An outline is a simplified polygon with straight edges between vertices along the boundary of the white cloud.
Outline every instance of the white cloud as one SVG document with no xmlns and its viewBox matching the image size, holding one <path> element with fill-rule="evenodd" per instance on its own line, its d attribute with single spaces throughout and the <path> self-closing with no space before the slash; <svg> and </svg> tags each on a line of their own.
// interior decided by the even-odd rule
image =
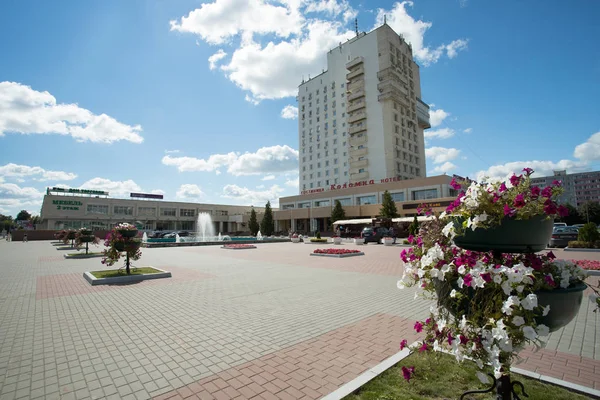
<svg viewBox="0 0 600 400">
<path fill-rule="evenodd" d="M 191 200 L 198 200 L 202 199 L 205 195 L 197 184 L 182 184 L 179 189 L 176 193 L 176 197 L 180 199 Z"/>
<path fill-rule="evenodd" d="M 446 118 L 451 114 L 441 109 L 437 109 L 435 110 L 431 110 L 430 113 L 430 123 L 432 127 L 436 127 L 440 125 L 441 125 L 445 118 Z"/>
<path fill-rule="evenodd" d="M 427 138 L 433 138 L 446 139 L 451 137 L 454 136 L 455 132 L 453 129 L 449 128 L 440 128 L 442 129 L 432 130 L 428 130 L 424 132 L 424 137 Z"/>
<path fill-rule="evenodd" d="M 32 134 L 50 134 L 69 135 L 79 142 L 111 143 L 123 140 L 135 143 L 142 143 L 143 139 L 140 135 L 142 129 L 140 125 L 131 126 L 120 122 L 105 114 L 97 115 L 86 109 L 80 107 L 76 104 L 58 104 L 55 98 L 48 91 L 40 92 L 18 82 L 0 82 L 0 136 L 9 133 Z"/>
<path fill-rule="evenodd" d="M 291 105 L 287 105 L 282 109 L 281 113 L 281 117 L 285 119 L 297 119 L 298 115 L 298 107 L 293 106 Z"/>
<path fill-rule="evenodd" d="M 265 187 L 265 185 L 261 185 L 263 184 L 256 186 L 256 189 L 264 189 Z"/>
<path fill-rule="evenodd" d="M 24 181 L 23 177 L 31 177 L 38 181 L 45 181 L 52 180 L 56 181 L 61 180 L 72 180 L 76 178 L 77 174 L 61 171 L 54 171 L 46 170 L 38 166 L 30 167 L 32 166 L 13 164 L 15 163 L 10 163 L 0 167 L 0 176 L 9 177 L 16 177 L 18 181 L 22 182 Z"/>
<path fill-rule="evenodd" d="M 468 134 L 472 132 L 472 128 L 467 128 L 463 130 L 463 132 Z"/>
<path fill-rule="evenodd" d="M 298 189 L 299 187 L 299 177 L 295 177 L 297 178 L 290 179 L 285 182 L 285 185 L 290 187 Z"/>
<path fill-rule="evenodd" d="M 600 160 L 600 132 L 597 132 L 589 137 L 587 141 L 577 146 L 574 151 L 574 155 L 575 157 L 587 162 L 596 161 Z"/>
<path fill-rule="evenodd" d="M 153 194 L 165 195 L 165 191 L 164 191 L 160 189 L 153 189 L 155 190 L 151 190 L 150 193 Z"/>
<path fill-rule="evenodd" d="M 209 64 L 209 70 L 213 70 L 217 68 L 217 63 L 225 57 L 227 56 L 227 53 L 222 50 L 224 49 L 219 49 L 217 52 L 208 58 Z"/>
<path fill-rule="evenodd" d="M 275 175 L 268 175 L 264 177 L 260 180 L 264 181 L 273 180 L 275 179 Z"/>
<path fill-rule="evenodd" d="M 432 159 L 434 164 L 439 164 L 446 163 L 450 161 L 455 160 L 460 154 L 460 150 L 454 148 L 434 147 L 426 148 L 425 151 L 426 157 Z"/>
<path fill-rule="evenodd" d="M 413 3 L 409 1 L 396 2 L 391 10 L 378 9 L 376 21 L 376 27 L 382 24 L 385 16 L 388 24 L 399 34 L 403 36 L 407 42 L 411 44 L 415 58 L 425 66 L 435 63 L 446 53 L 449 58 L 455 58 L 458 51 L 466 49 L 468 40 L 462 39 L 453 40 L 450 44 L 443 44 L 434 48 L 424 45 L 424 36 L 427 30 L 432 26 L 432 22 L 425 22 L 421 20 L 416 20 L 406 12 L 407 5 L 412 7 Z"/>
<path fill-rule="evenodd" d="M 97 177 L 87 181 L 80 186 L 81 189 L 89 189 L 100 190 L 109 192 L 111 197 L 129 197 L 130 192 L 142 192 L 141 187 L 132 180 L 120 181 L 114 181 L 104 178 Z"/>
<path fill-rule="evenodd" d="M 492 166 L 486 170 L 483 170 L 476 173 L 476 179 L 480 180 L 486 177 L 493 179 L 503 179 L 508 175 L 514 173 L 520 174 L 525 167 L 532 168 L 535 172 L 533 176 L 552 176 L 554 170 L 567 170 L 569 173 L 578 172 L 586 169 L 586 163 L 569 160 L 561 160 L 557 162 L 532 160 L 534 161 L 520 161 L 510 162 L 505 164 Z"/>
<path fill-rule="evenodd" d="M 266 190 L 261 190 L 257 191 L 251 190 L 245 187 L 241 187 L 236 185 L 225 185 L 223 189 L 222 197 L 230 199 L 235 199 L 239 203 L 245 204 L 247 205 L 262 206 L 268 201 L 270 201 L 272 206 L 276 207 L 280 195 L 284 190 L 277 185 L 274 185 L 270 188 Z"/>
<path fill-rule="evenodd" d="M 209 156 L 208 160 L 191 157 L 179 157 L 163 156 L 162 163 L 169 166 L 176 166 L 180 172 L 193 171 L 217 172 L 223 167 L 227 167 L 227 172 L 235 176 L 279 173 L 298 170 L 298 151 L 286 145 L 278 145 L 274 146 L 260 148 L 254 153 L 247 152 L 243 154 L 231 152 L 227 154 L 217 154 Z"/>
<path fill-rule="evenodd" d="M 454 164 L 450 162 L 445 162 L 441 165 L 437 166 L 433 169 L 433 172 L 440 173 L 446 173 L 453 170 L 457 168 L 458 167 Z"/>
<path fill-rule="evenodd" d="M 180 150 L 176 149 L 174 150 L 165 150 L 165 153 L 168 154 L 173 154 L 180 153 Z"/>
<path fill-rule="evenodd" d="M 43 197 L 43 193 L 32 187 L 21 187 L 15 184 L 11 183 L 2 183 L 0 186 L 0 198 L 5 199 L 35 199 Z"/>
</svg>

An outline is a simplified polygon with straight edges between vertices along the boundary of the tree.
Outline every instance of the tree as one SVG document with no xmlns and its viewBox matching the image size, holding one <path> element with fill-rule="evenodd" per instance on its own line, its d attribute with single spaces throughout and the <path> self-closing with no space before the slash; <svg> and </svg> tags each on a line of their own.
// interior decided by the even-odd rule
<svg viewBox="0 0 600 400">
<path fill-rule="evenodd" d="M 593 222 L 600 225 L 600 202 L 594 202 L 590 201 L 585 203 L 580 206 L 579 213 L 583 222 Z"/>
<path fill-rule="evenodd" d="M 16 220 L 19 221 L 25 221 L 30 219 L 31 218 L 31 214 L 25 210 L 21 210 L 17 215 Z"/>
<path fill-rule="evenodd" d="M 413 235 L 417 235 L 419 231 L 419 221 L 418 223 L 417 215 L 415 215 L 414 218 L 413 222 L 410 225 L 408 231 L 409 229 L 409 234 L 415 236 Z"/>
<path fill-rule="evenodd" d="M 261 233 L 266 236 L 271 236 L 274 232 L 274 224 L 273 215 L 270 203 L 270 201 L 268 201 L 265 206 L 265 212 L 262 220 L 260 225 Z"/>
<path fill-rule="evenodd" d="M 38 215 L 35 215 L 31 216 L 31 223 L 34 225 L 40 224 L 41 222 L 41 217 Z"/>
<path fill-rule="evenodd" d="M 332 209 L 331 216 L 331 224 L 333 225 L 336 221 L 343 220 L 346 218 L 345 211 L 341 204 L 339 200 L 335 200 L 334 208 Z"/>
<path fill-rule="evenodd" d="M 383 195 L 382 200 L 382 205 L 380 211 L 380 216 L 384 218 L 394 218 L 398 217 L 397 209 L 395 203 L 392 198 L 390 193 L 386 190 Z"/>
<path fill-rule="evenodd" d="M 257 216 L 255 211 L 252 207 L 250 218 L 248 223 L 248 227 L 252 235 L 256 235 L 258 233 L 259 229 L 259 225 L 257 220 Z"/>
</svg>

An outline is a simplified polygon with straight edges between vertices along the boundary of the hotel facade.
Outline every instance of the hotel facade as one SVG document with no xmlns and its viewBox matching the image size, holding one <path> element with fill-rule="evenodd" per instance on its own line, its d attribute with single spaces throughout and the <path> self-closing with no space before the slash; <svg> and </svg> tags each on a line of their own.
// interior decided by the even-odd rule
<svg viewBox="0 0 600 400">
<path fill-rule="evenodd" d="M 566 170 L 553 171 L 553 175 L 544 177 L 537 177 L 531 179 L 532 184 L 542 187 L 551 186 L 553 181 L 558 180 L 562 182 L 562 185 L 565 190 L 559 199 L 562 204 L 570 204 L 577 207 L 587 202 L 600 202 L 600 171 L 594 171 L 568 174 Z"/>
<path fill-rule="evenodd" d="M 329 51 L 327 55 L 327 70 L 315 77 L 301 83 L 298 93 L 299 171 L 299 188 L 303 193 L 322 188 L 372 180 L 378 182 L 391 176 L 404 180 L 426 177 L 426 166 L 423 130 L 430 127 L 429 108 L 421 99 L 420 74 L 418 65 L 414 61 L 411 47 L 389 25 L 385 24 L 369 33 L 357 33 L 356 37 Z"/>
</svg>

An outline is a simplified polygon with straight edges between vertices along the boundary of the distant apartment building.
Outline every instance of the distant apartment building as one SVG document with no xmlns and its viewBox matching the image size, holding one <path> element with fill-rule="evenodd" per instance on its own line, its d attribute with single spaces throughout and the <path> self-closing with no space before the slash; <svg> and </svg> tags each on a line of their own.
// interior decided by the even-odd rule
<svg viewBox="0 0 600 400">
<path fill-rule="evenodd" d="M 554 171 L 552 176 L 532 178 L 531 181 L 533 185 L 542 187 L 551 185 L 556 180 L 561 181 L 565 191 L 558 201 L 565 204 L 570 204 L 574 206 L 578 206 L 589 201 L 600 202 L 600 171 L 585 172 L 568 174 L 566 170 Z"/>
<path fill-rule="evenodd" d="M 430 126 L 428 105 L 421 101 L 421 92 L 419 67 L 414 61 L 411 47 L 389 25 L 385 24 L 369 33 L 357 33 L 356 37 L 329 51 L 327 55 L 327 70 L 300 85 L 298 94 L 299 124 L 300 173 L 299 188 L 301 194 L 309 194 L 341 185 L 388 179 L 406 180 L 426 177 L 426 166 L 423 131 Z"/>
</svg>

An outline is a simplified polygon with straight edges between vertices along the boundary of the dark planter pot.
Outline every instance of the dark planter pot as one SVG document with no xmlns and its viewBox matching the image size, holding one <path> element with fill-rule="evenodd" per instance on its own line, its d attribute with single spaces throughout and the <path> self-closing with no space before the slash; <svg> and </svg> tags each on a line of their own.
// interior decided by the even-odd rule
<svg viewBox="0 0 600 400">
<path fill-rule="evenodd" d="M 67 239 L 71 240 L 75 239 L 76 235 L 76 232 L 68 232 L 66 235 Z"/>
<path fill-rule="evenodd" d="M 80 232 L 81 235 L 90 235 L 92 234 L 92 230 L 88 229 L 81 229 Z"/>
<path fill-rule="evenodd" d="M 88 243 L 94 241 L 95 237 L 92 235 L 88 235 L 84 236 L 80 236 L 79 240 L 84 243 Z"/>
<path fill-rule="evenodd" d="M 583 299 L 583 292 L 587 286 L 583 283 L 565 289 L 545 290 L 536 292 L 538 300 L 538 305 L 543 306 L 551 305 L 548 315 L 539 317 L 535 320 L 539 324 L 543 324 L 549 327 L 551 333 L 565 326 L 574 319 L 578 312 Z"/>
<path fill-rule="evenodd" d="M 137 251 L 141 246 L 141 242 L 139 241 L 131 241 L 127 242 L 116 242 L 114 245 L 115 249 L 120 252 L 126 251 Z"/>
<path fill-rule="evenodd" d="M 437 279 L 434 279 L 434 285 L 439 305 L 447 309 L 455 317 L 464 313 L 468 316 L 469 310 L 469 305 L 471 300 L 475 294 L 475 289 L 471 288 L 468 289 L 468 296 L 459 302 L 456 298 L 451 298 L 450 293 L 453 289 L 460 290 L 456 281 L 441 281 Z"/>
<path fill-rule="evenodd" d="M 505 253 L 513 253 L 538 252 L 545 249 L 550 239 L 552 233 L 553 223 L 553 219 L 547 219 L 543 216 L 538 216 L 527 220 L 516 220 L 507 218 L 503 219 L 501 225 L 499 226 L 486 229 L 478 228 L 474 230 L 470 229 L 466 229 L 463 235 L 454 237 L 454 242 L 457 246 L 467 250 L 480 251 L 489 251 L 494 250 Z"/>
<path fill-rule="evenodd" d="M 125 229 L 121 230 L 118 230 L 118 233 L 122 235 L 123 237 L 128 238 L 132 238 L 136 236 L 138 232 L 136 228 L 136 230 L 132 230 Z"/>
</svg>

